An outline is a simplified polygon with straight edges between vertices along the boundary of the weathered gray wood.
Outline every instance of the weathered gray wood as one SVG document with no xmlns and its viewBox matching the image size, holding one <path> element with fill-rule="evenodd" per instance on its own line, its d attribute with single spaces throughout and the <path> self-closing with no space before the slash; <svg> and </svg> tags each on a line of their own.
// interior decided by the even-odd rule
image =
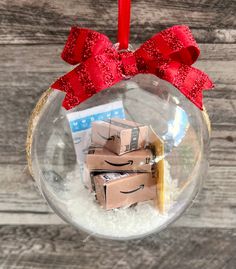
<svg viewBox="0 0 236 269">
<path fill-rule="evenodd" d="M 235 269 L 236 233 L 236 107 L 236 22 L 235 17 L 236 1 L 210 0 L 177 0 L 146 0 L 132 1 L 131 43 L 136 44 L 144 41 L 157 32 L 174 24 L 189 24 L 201 48 L 201 56 L 196 66 L 209 73 L 216 85 L 216 90 L 206 92 L 204 101 L 212 122 L 212 132 L 209 173 L 201 192 L 191 208 L 175 223 L 174 227 L 158 235 L 154 235 L 145 239 L 126 242 L 114 242 L 91 238 L 67 226 L 61 225 L 63 221 L 53 213 L 35 187 L 35 183 L 26 170 L 25 141 L 28 117 L 40 95 L 50 84 L 53 80 L 72 68 L 60 60 L 60 54 L 72 23 L 106 33 L 115 43 L 117 24 L 117 1 L 47 0 L 38 1 L 34 0 L 0 0 L 0 126 L 0 269 L 26 268 L 74 268 L 92 269 L 97 268 L 121 268 L 196 269 L 200 268 L 215 269 Z M 58 224 L 53 226 L 45 226 L 45 224 Z"/>
<path fill-rule="evenodd" d="M 0 193 L 0 225 L 5 224 L 59 224 L 63 222 L 60 219 L 54 215 L 38 192 L 34 182 L 23 165 L 0 165 L 0 182 L 1 186 Z M 201 227 L 221 227 L 234 228 L 236 225 L 236 209 L 235 211 L 236 183 L 235 179 L 236 173 L 236 166 L 230 167 L 220 165 L 217 167 L 210 167 L 209 172 L 203 186 L 203 188 L 193 205 L 174 225 L 176 226 Z"/>
<path fill-rule="evenodd" d="M 0 55 L 3 64 L 0 67 L 0 113 L 5 116 L 0 118 L 1 126 L 4 126 L 0 133 L 0 163 L 6 163 L 25 164 L 25 141 L 27 126 L 27 120 L 33 108 L 42 92 L 59 76 L 73 68 L 60 59 L 60 53 L 63 45 L 52 45 L 16 46 L 12 45 L 10 46 L 1 46 Z M 235 138 L 235 133 L 236 115 L 235 111 L 236 103 L 236 82 L 235 71 L 236 61 L 234 61 L 236 48 L 235 45 L 223 44 L 201 44 L 202 54 L 202 60 L 197 61 L 196 66 L 209 73 L 216 83 L 216 89 L 212 91 L 205 91 L 205 105 L 209 113 L 212 120 L 213 129 L 212 148 L 212 165 L 228 165 L 232 166 L 236 164 L 234 143 L 227 140 L 228 136 Z M 215 138 L 214 131 L 218 131 Z M 214 143 L 215 139 L 220 142 Z M 221 115 L 224 115 L 223 120 Z"/>
<path fill-rule="evenodd" d="M 60 58 L 60 54 L 63 48 L 63 44 L 49 44 L 47 45 L 8 45 L 0 45 L 0 56 L 2 64 L 0 67 L 0 71 L 5 71 L 7 67 L 11 72 L 27 71 L 36 72 L 63 72 L 66 65 L 71 68 L 72 67 L 64 63 L 62 59 Z M 210 61 L 234 61 L 236 57 L 236 44 L 206 44 L 198 43 L 201 50 L 201 54 L 198 60 Z M 133 43 L 133 45 L 136 49 L 140 44 Z"/>
<path fill-rule="evenodd" d="M 215 167 L 222 166 L 236 166 L 235 142 L 236 138 L 235 125 L 235 110 L 231 104 L 231 101 L 225 102 L 226 108 L 218 109 L 216 110 L 220 113 L 224 113 L 227 117 L 224 122 L 220 122 L 219 118 L 215 118 L 213 111 L 215 105 L 219 105 L 224 100 L 220 100 L 213 103 L 207 102 L 207 104 L 212 110 L 208 109 L 210 113 L 211 117 L 214 121 L 212 125 L 213 127 L 211 142 L 211 165 Z M 25 151 L 25 142 L 27 127 L 27 119 L 17 118 L 14 119 L 21 121 L 17 124 L 15 124 L 14 121 L 9 119 L 9 123 L 5 128 L 0 137 L 0 145 L 1 153 L 0 160 L 2 164 L 26 164 Z M 21 112 L 21 115 L 27 118 L 30 113 L 29 109 L 25 113 Z M 14 130 L 14 126 L 18 128 L 17 137 Z M 13 113 L 13 117 L 15 116 Z M 235 100 L 234 105 L 235 107 Z"/>
<path fill-rule="evenodd" d="M 32 0 L 16 1 L 1 0 L 0 5 L 0 19 L 1 23 L 0 36 L 0 44 L 6 44 L 10 43 L 15 44 L 23 43 L 28 44 L 33 44 L 64 43 L 69 29 L 71 25 L 78 24 L 84 27 L 89 27 L 107 34 L 115 41 L 116 37 L 117 21 L 117 2 L 108 0 L 98 1 L 78 1 L 74 0 L 64 1 L 50 1 L 46 0 L 38 1 Z M 192 1 L 185 0 L 179 1 L 167 0 L 169 1 L 155 0 L 143 1 L 133 1 L 132 14 L 132 24 L 131 38 L 132 42 L 139 41 L 143 41 L 158 31 L 175 24 L 188 24 L 193 30 L 196 37 L 199 42 L 209 43 L 216 42 L 220 43 L 224 42 L 235 43 L 236 39 L 235 23 L 236 25 L 235 14 L 236 5 L 235 1 L 220 1 L 216 0 Z"/>
<path fill-rule="evenodd" d="M 235 126 L 235 100 L 230 100 L 222 98 L 205 98 L 205 103 L 211 117 L 213 130 L 212 132 L 211 147 L 211 165 L 217 167 L 218 165 L 223 166 L 232 166 L 236 165 L 235 142 L 236 137 Z M 38 98 L 36 90 L 34 94 L 25 97 L 26 104 L 22 104 L 22 99 L 17 99 L 12 102 L 11 108 L 12 112 L 9 112 L 9 103 L 4 105 L 4 109 L 0 110 L 6 115 L 4 119 L 1 120 L 1 123 L 4 128 L 0 134 L 0 150 L 1 148 L 0 162 L 6 164 L 26 164 L 25 155 L 25 143 L 27 127 L 27 119 L 35 103 L 34 96 L 36 100 Z M 217 106 L 217 113 L 224 115 L 224 122 L 215 112 Z M 5 103 L 0 102 L 1 106 Z M 15 134 L 17 129 L 17 135 Z"/>
<path fill-rule="evenodd" d="M 111 241 L 107 241 L 91 237 L 87 238 L 82 234 L 69 227 L 61 226 L 25 226 L 4 226 L 0 228 L 0 263 L 2 269 L 14 269 L 19 268 L 32 269 L 50 268 L 67 269 L 108 269 L 112 268 L 117 269 L 131 269 L 148 268 L 152 269 L 156 268 L 161 269 L 200 269 L 204 268 L 211 269 L 234 269 L 236 264 L 235 251 L 236 253 L 236 230 L 214 229 L 172 228 L 159 234 L 148 237 L 142 240 L 135 240 L 123 242 Z"/>
<path fill-rule="evenodd" d="M 34 188 L 34 184 L 24 171 L 26 162 L 25 155 L 25 141 L 28 117 L 40 95 L 54 79 L 71 68 L 60 59 L 59 55 L 63 45 L 12 46 L 1 46 L 0 57 L 4 64 L 0 66 L 0 97 L 0 105 L 1 113 L 0 122 L 3 127 L 0 134 L 0 145 L 1 153 L 0 157 L 1 169 L 1 188 L 0 223 L 5 224 L 10 223 L 15 224 L 62 223 L 49 209 Z M 236 100 L 235 61 L 235 44 L 200 44 L 202 51 L 201 59 L 196 65 L 209 73 L 216 82 L 216 90 L 205 92 L 205 104 L 211 118 L 213 130 L 212 135 L 210 161 L 211 167 L 208 179 L 205 183 L 203 190 L 191 209 L 175 224 L 180 226 L 211 227 L 234 227 L 236 218 L 235 206 L 236 202 L 236 187 L 235 183 L 236 173 L 235 169 L 236 165 L 235 130 L 236 121 L 235 114 Z"/>
<path fill-rule="evenodd" d="M 40 88 L 23 87 L 13 88 L 6 87 L 2 88 L 0 85 L 0 95 L 4 96 L 11 95 L 6 98 L 7 101 L 1 98 L 0 103 L 0 108 L 1 114 L 5 116 L 0 118 L 1 126 L 4 126 L 0 134 L 0 149 L 1 153 L 0 158 L 0 163 L 9 164 L 26 164 L 25 157 L 25 143 L 27 128 L 27 120 L 38 98 L 42 91 Z M 222 95 L 216 90 L 206 93 L 205 104 L 211 118 L 213 127 L 211 149 L 211 164 L 214 166 L 223 165 L 232 166 L 236 165 L 235 143 L 236 135 L 235 129 L 236 121 L 235 110 L 236 104 L 235 93 L 231 94 L 225 92 L 229 88 L 231 92 L 235 91 L 235 86 L 230 85 L 224 86 L 223 85 L 221 91 Z M 46 76 L 40 75 L 42 76 L 39 80 L 44 84 L 43 80 L 46 80 Z M 39 75 L 34 74 L 35 79 L 39 79 Z M 20 97 L 24 94 L 24 99 Z M 224 115 L 223 119 L 219 115 Z"/>
</svg>

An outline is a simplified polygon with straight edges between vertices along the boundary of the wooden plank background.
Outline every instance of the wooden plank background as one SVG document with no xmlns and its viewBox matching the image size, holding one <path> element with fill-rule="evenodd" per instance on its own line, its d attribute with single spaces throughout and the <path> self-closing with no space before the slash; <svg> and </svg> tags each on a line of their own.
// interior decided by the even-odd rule
<svg viewBox="0 0 236 269">
<path fill-rule="evenodd" d="M 0 153 L 0 268 L 144 268 L 179 268 L 183 269 L 188 268 L 236 268 L 235 254 L 236 248 L 236 117 L 236 1 L 216 0 L 132 0 L 131 43 L 137 45 L 161 30 L 174 24 L 189 24 L 200 46 L 202 53 L 196 66 L 209 73 L 216 85 L 216 90 L 205 92 L 204 101 L 212 122 L 212 134 L 209 173 L 201 192 L 194 204 L 172 227 L 158 235 L 153 235 L 145 239 L 126 242 L 107 241 L 90 237 L 67 226 L 51 211 L 37 191 L 26 167 L 25 142 L 28 118 L 37 100 L 42 93 L 56 78 L 71 68 L 60 60 L 61 51 L 71 25 L 78 24 L 84 27 L 89 27 L 107 34 L 115 43 L 117 23 L 117 1 L 111 0 L 84 1 L 80 0 L 0 0 Z"/>
</svg>

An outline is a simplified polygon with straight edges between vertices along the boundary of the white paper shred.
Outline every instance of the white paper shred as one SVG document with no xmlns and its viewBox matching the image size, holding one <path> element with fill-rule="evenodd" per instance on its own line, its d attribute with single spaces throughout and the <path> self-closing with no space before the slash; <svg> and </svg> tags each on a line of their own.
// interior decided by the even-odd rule
<svg viewBox="0 0 236 269">
<path fill-rule="evenodd" d="M 127 238 L 137 237 L 148 234 L 153 231 L 158 229 L 160 226 L 164 225 L 171 216 L 166 214 L 167 215 L 160 214 L 155 206 L 153 201 L 142 202 L 133 207 L 115 209 L 106 211 L 96 201 L 94 195 L 88 191 L 78 177 L 78 171 L 74 170 L 68 174 L 66 180 L 63 185 L 64 190 L 60 193 L 57 192 L 57 196 L 65 206 L 67 210 L 67 213 L 76 225 L 91 234 L 95 234 L 99 236 L 113 238 Z M 169 165 L 165 160 L 165 176 L 167 181 L 171 182 L 171 179 L 169 171 L 170 169 Z"/>
</svg>

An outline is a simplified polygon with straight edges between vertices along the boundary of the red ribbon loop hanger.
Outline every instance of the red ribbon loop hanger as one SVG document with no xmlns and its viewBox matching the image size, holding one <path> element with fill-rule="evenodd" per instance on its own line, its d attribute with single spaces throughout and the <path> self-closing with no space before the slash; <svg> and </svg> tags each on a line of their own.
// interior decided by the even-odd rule
<svg viewBox="0 0 236 269">
<path fill-rule="evenodd" d="M 131 0 L 118 0 L 118 36 L 119 50 L 124 50 L 128 49 L 129 42 L 130 28 L 130 20 L 131 4 Z"/>
</svg>

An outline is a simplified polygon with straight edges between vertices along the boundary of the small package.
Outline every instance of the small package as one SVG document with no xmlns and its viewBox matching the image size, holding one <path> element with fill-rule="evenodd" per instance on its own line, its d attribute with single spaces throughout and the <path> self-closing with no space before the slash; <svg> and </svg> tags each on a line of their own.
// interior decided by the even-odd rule
<svg viewBox="0 0 236 269">
<path fill-rule="evenodd" d="M 86 165 L 90 171 L 122 171 L 145 172 L 151 172 L 152 168 L 153 161 L 153 157 L 152 153 L 150 149 L 142 149 L 135 151 L 130 152 L 126 154 L 119 156 L 105 148 L 101 147 L 90 147 L 88 153 L 86 157 Z"/>
<path fill-rule="evenodd" d="M 107 210 L 131 205 L 135 203 L 155 199 L 156 195 L 156 184 L 153 178 L 151 173 L 132 173 L 123 172 L 119 173 L 104 173 L 94 176 L 93 180 L 95 185 L 96 195 L 98 202 Z"/>
<path fill-rule="evenodd" d="M 139 149 L 144 148 L 147 142 L 148 136 L 148 127 L 144 125 L 131 121 L 123 119 L 114 118 L 103 121 L 92 122 L 92 143 L 99 145 L 104 146 L 111 151 L 117 154 L 117 155 L 121 155 L 128 152 Z"/>
<path fill-rule="evenodd" d="M 125 119 L 125 114 L 122 101 L 113 102 L 79 111 L 68 113 L 67 115 L 69 122 L 73 140 L 75 148 L 77 159 L 80 163 L 84 161 L 84 151 L 87 150 L 91 143 L 91 127 L 93 122 L 97 121 L 106 120 L 112 118 L 120 118 Z"/>
<path fill-rule="evenodd" d="M 80 167 L 80 174 L 82 179 L 85 186 L 91 189 L 89 172 L 84 165 L 85 155 L 84 153 L 86 152 L 91 144 L 91 130 L 92 122 L 104 120 L 112 118 L 125 118 L 125 113 L 122 101 L 116 101 L 114 102 L 108 103 L 83 110 L 72 112 L 67 114 L 67 116 L 69 123 L 75 150 L 77 160 Z"/>
</svg>

